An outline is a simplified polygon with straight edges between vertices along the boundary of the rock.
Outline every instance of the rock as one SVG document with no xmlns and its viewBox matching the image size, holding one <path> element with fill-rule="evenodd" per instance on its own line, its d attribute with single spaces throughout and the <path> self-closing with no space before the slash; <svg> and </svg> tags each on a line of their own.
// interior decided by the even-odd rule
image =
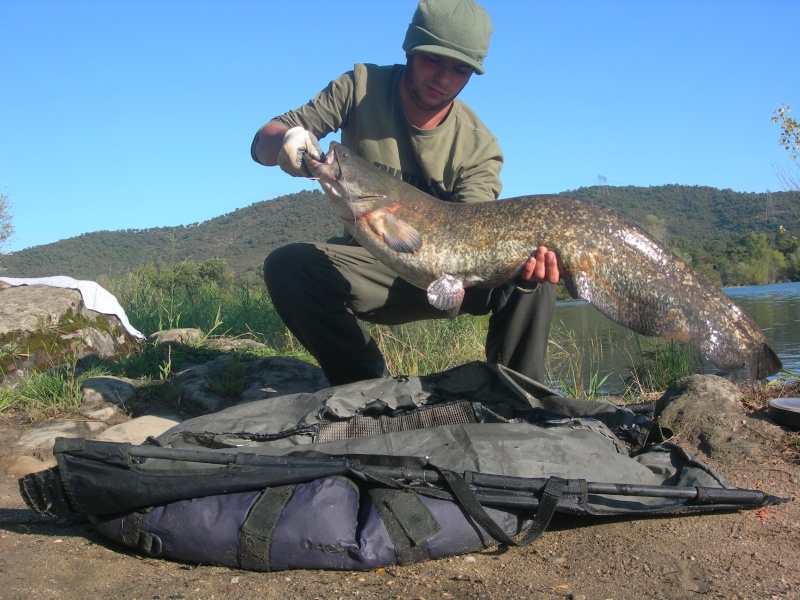
<svg viewBox="0 0 800 600">
<path fill-rule="evenodd" d="M 51 369 L 61 365 L 93 356 L 108 360 L 127 354 L 140 343 L 124 327 L 116 316 L 102 314 L 84 307 L 79 290 L 41 285 L 13 286 L 0 290 L 0 346 L 19 350 L 6 352 L 0 360 L 0 378 L 5 382 L 10 382 L 29 371 Z"/>
<path fill-rule="evenodd" d="M 128 379 L 110 376 L 100 376 L 86 379 L 83 383 L 81 389 L 83 401 L 83 405 L 87 407 L 104 406 L 110 404 L 125 407 L 125 404 L 132 398 L 140 384 L 132 380 Z"/>
<path fill-rule="evenodd" d="M 82 304 L 80 292 L 76 290 L 65 289 L 42 286 L 20 286 L 7 288 L 2 291 L 2 301 L 0 305 L 0 336 L 16 332 L 34 332 L 41 329 L 57 325 L 64 314 L 69 311 L 77 312 Z"/>
<path fill-rule="evenodd" d="M 69 420 L 55 420 L 35 425 L 22 434 L 23 435 L 10 445 L 14 455 L 19 456 L 34 456 L 44 459 L 52 457 L 53 445 L 57 437 L 81 437 L 90 439 L 108 427 L 105 423 L 97 421 Z"/>
<path fill-rule="evenodd" d="M 5 469 L 6 475 L 12 476 L 17 478 L 21 478 L 31 473 L 36 473 L 56 466 L 56 460 L 52 457 L 44 461 L 30 456 L 21 456 L 13 459 Z"/>
<path fill-rule="evenodd" d="M 760 456 L 763 452 L 762 445 L 764 434 L 759 431 L 766 426 L 745 414 L 741 393 L 737 386 L 726 379 L 710 375 L 693 375 L 672 384 L 657 402 L 655 414 L 660 424 L 674 431 L 679 444 L 687 442 L 710 458 L 725 455 L 734 458 L 748 458 Z"/>
<path fill-rule="evenodd" d="M 102 421 L 110 426 L 125 422 L 129 419 L 125 403 L 133 397 L 138 385 L 130 380 L 108 376 L 87 378 L 81 386 L 82 398 L 82 406 L 80 414 L 90 419 Z"/>
<path fill-rule="evenodd" d="M 272 357 L 256 360 L 238 360 L 229 355 L 223 355 L 205 364 L 188 367 L 176 375 L 175 384 L 181 388 L 181 409 L 191 415 L 205 414 L 218 411 L 237 404 L 300 392 L 313 392 L 330 386 L 320 369 L 304 361 L 287 357 Z"/>
<path fill-rule="evenodd" d="M 128 415 L 118 407 L 113 405 L 99 406 L 89 408 L 82 408 L 80 414 L 88 419 L 95 421 L 100 421 L 110 426 L 125 422 L 129 419 Z"/>
<path fill-rule="evenodd" d="M 156 437 L 179 423 L 179 421 L 151 415 L 146 415 L 106 429 L 94 438 L 96 440 L 123 443 L 127 442 L 136 445 L 143 443 L 149 436 Z"/>
<path fill-rule="evenodd" d="M 175 383 L 181 387 L 181 409 L 192 415 L 212 413 L 236 404 L 302 392 L 315 392 L 330 386 L 320 368 L 298 359 L 281 356 L 276 356 L 252 361 L 236 359 L 228 355 L 223 355 L 207 363 L 186 368 L 175 376 Z"/>
<path fill-rule="evenodd" d="M 156 345 L 175 344 L 182 344 L 187 345 L 193 343 L 197 343 L 203 340 L 205 336 L 200 329 L 192 328 L 177 328 L 153 333 L 148 340 Z"/>
<path fill-rule="evenodd" d="M 246 388 L 242 391 L 237 405 L 258 400 L 303 392 L 312 393 L 331 386 L 320 368 L 304 361 L 295 358 L 278 356 L 261 359 L 254 362 L 248 366 Z"/>
<path fill-rule="evenodd" d="M 268 347 L 266 345 L 249 339 L 229 338 L 223 338 L 218 340 L 214 340 L 210 345 L 214 348 L 224 352 L 228 352 L 238 350 L 249 350 L 264 349 Z"/>
</svg>

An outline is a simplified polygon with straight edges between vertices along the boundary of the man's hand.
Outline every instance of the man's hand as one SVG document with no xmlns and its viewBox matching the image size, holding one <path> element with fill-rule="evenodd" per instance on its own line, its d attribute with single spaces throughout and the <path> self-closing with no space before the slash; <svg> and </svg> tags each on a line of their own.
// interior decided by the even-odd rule
<svg viewBox="0 0 800 600">
<path fill-rule="evenodd" d="M 554 284 L 559 283 L 560 275 L 556 253 L 541 245 L 537 250 L 536 255 L 528 259 L 520 273 L 519 278 L 526 282 L 543 283 L 548 282 Z"/>
<path fill-rule="evenodd" d="M 278 164 L 283 171 L 295 177 L 309 177 L 310 175 L 303 163 L 304 155 L 308 153 L 317 160 L 322 160 L 323 153 L 316 137 L 310 132 L 298 126 L 288 129 L 283 138 L 283 143 L 278 155 Z"/>
</svg>

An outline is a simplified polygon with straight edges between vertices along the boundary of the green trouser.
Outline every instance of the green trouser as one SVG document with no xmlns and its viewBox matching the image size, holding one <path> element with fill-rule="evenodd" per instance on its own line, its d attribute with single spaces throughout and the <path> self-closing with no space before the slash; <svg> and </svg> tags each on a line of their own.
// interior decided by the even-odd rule
<svg viewBox="0 0 800 600">
<path fill-rule="evenodd" d="M 275 309 L 291 332 L 317 360 L 330 383 L 336 385 L 388 375 L 384 358 L 376 343 L 360 324 L 359 319 L 376 324 L 393 325 L 422 320 L 446 318 L 446 313 L 431 306 L 428 301 L 426 291 L 409 284 L 362 247 L 320 243 L 297 243 L 281 247 L 270 253 L 264 264 L 264 278 Z M 460 312 L 475 315 L 491 314 L 486 343 L 486 361 L 504 365 L 537 381 L 545 381 L 544 363 L 550 327 L 555 307 L 555 285 L 540 284 L 530 293 L 520 292 L 512 282 L 493 289 L 467 288 Z"/>
</svg>

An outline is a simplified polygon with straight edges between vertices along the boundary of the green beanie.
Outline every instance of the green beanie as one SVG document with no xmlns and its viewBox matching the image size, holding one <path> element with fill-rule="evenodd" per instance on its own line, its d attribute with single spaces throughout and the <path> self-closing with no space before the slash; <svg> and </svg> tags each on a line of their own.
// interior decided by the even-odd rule
<svg viewBox="0 0 800 600">
<path fill-rule="evenodd" d="M 458 60 L 472 67 L 477 74 L 483 74 L 484 70 L 482 65 L 487 53 L 492 31 L 492 26 L 488 13 L 473 0 L 421 0 L 409 26 L 402 48 L 408 53 L 424 52 Z"/>
</svg>

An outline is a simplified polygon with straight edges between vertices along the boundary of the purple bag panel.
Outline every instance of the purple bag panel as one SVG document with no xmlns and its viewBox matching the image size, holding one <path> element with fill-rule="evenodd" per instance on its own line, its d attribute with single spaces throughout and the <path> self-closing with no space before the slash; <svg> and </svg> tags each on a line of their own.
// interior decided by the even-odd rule
<svg viewBox="0 0 800 600">
<path fill-rule="evenodd" d="M 307 569 L 364 570 L 382 566 L 461 554 L 493 546 L 495 542 L 453 502 L 414 495 L 411 505 L 418 501 L 420 509 L 408 514 L 388 515 L 377 508 L 370 493 L 361 494 L 353 482 L 342 478 L 328 478 L 283 488 L 271 488 L 264 492 L 246 492 L 212 496 L 176 502 L 124 517 L 110 519 L 92 518 L 94 527 L 105 536 L 149 554 L 192 563 L 210 564 L 264 571 Z M 518 524 L 516 517 L 502 511 L 486 510 L 512 535 Z M 428 527 L 418 539 L 410 531 L 407 537 L 398 522 L 409 528 L 427 519 Z M 393 538 L 384 519 L 391 519 L 395 525 Z"/>
<path fill-rule="evenodd" d="M 497 542 L 470 518 L 463 509 L 454 502 L 421 496 L 422 503 L 429 509 L 436 520 L 441 526 L 441 530 L 430 538 L 427 542 L 431 558 L 439 558 L 480 551 L 484 549 L 496 546 Z M 515 535 L 519 529 L 519 520 L 515 515 L 488 507 L 483 507 L 489 516 L 510 535 Z"/>
<path fill-rule="evenodd" d="M 310 568 L 353 570 L 366 569 L 397 562 L 391 539 L 377 512 L 370 502 L 361 503 L 357 489 L 351 483 L 337 478 L 329 478 L 298 485 L 276 524 L 270 548 L 270 570 Z"/>
<path fill-rule="evenodd" d="M 270 548 L 270 570 L 296 569 L 301 568 L 320 569 L 362 570 L 405 562 L 389 532 L 383 518 L 367 494 L 359 498 L 356 488 L 345 480 L 332 478 L 298 485 L 275 526 Z M 497 545 L 495 541 L 470 519 L 455 502 L 421 496 L 417 496 L 436 524 L 437 531 L 424 540 L 426 558 L 438 558 L 480 550 Z M 515 534 L 519 525 L 518 517 L 502 511 L 487 509 L 488 513 L 511 535 Z"/>
<path fill-rule="evenodd" d="M 234 567 L 238 566 L 237 554 L 240 543 L 240 530 L 251 508 L 262 493 L 256 491 L 206 497 L 176 502 L 154 508 L 145 513 L 133 513 L 125 517 L 103 520 L 97 517 L 92 518 L 93 526 L 102 534 L 114 540 L 139 549 L 148 554 L 175 559 L 185 562 L 203 564 L 214 564 Z"/>
</svg>

